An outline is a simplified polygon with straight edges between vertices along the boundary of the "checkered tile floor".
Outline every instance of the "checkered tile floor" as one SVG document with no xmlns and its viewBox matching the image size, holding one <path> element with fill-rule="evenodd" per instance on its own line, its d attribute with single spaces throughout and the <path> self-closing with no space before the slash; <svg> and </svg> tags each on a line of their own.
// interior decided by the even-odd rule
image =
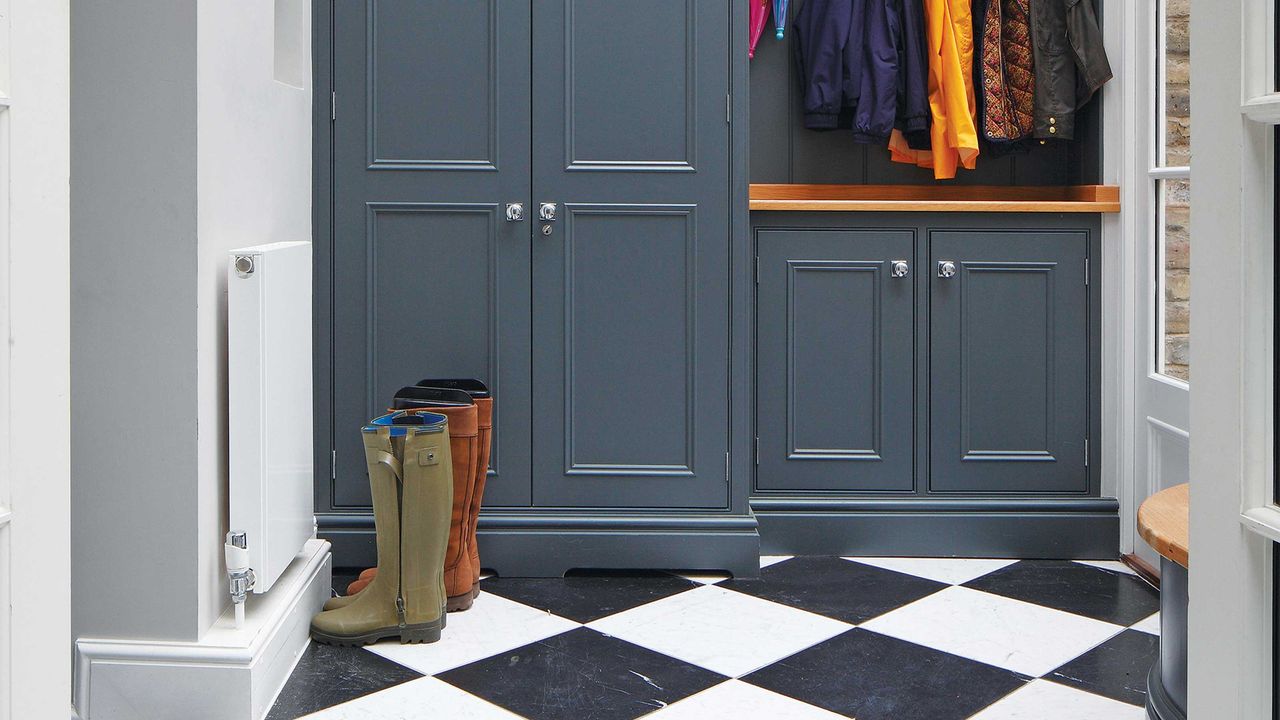
<svg viewBox="0 0 1280 720">
<path fill-rule="evenodd" d="M 1158 647 L 1158 593 L 1118 563 L 1098 562 L 806 557 L 763 559 L 761 580 L 670 574 L 595 574 L 556 579 L 487 579 L 473 609 L 450 615 L 443 640 L 433 645 L 400 645 L 393 641 L 358 650 L 311 645 L 272 709 L 269 719 L 473 718 L 710 720 L 751 718 L 892 720 L 1142 720 L 1146 676 Z"/>
</svg>

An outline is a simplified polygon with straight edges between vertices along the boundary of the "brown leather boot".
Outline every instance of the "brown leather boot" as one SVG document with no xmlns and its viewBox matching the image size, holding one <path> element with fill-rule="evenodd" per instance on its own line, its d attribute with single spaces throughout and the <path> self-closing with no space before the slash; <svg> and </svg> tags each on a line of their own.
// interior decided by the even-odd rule
<svg viewBox="0 0 1280 720">
<path fill-rule="evenodd" d="M 469 534 L 467 544 L 470 554 L 470 563 L 472 568 L 476 594 L 478 595 L 480 574 L 481 567 L 477 539 L 477 528 L 489 464 L 492 434 L 493 398 L 487 386 L 481 381 L 476 379 L 440 378 L 429 378 L 418 381 L 417 386 L 424 387 L 451 388 L 464 391 L 473 399 L 477 407 L 479 442 L 479 458 L 476 466 L 477 472 L 468 510 L 467 525 Z"/>
<path fill-rule="evenodd" d="M 480 575 L 481 567 L 477 539 L 477 528 L 487 476 L 492 442 L 492 431 L 493 401 L 492 397 L 475 398 L 478 419 L 479 453 L 475 483 L 471 496 L 468 517 L 469 538 L 467 544 L 471 557 L 471 566 L 473 570 L 473 578 L 477 592 L 480 586 Z"/>
<path fill-rule="evenodd" d="M 479 570 L 471 567 L 471 554 L 466 544 L 471 534 L 467 523 L 476 473 L 476 464 L 480 458 L 476 405 L 466 393 L 457 390 L 407 387 L 397 392 L 393 409 L 411 412 L 428 412 L 442 414 L 448 418 L 454 483 L 453 505 L 448 547 L 445 558 L 444 573 L 447 598 L 446 609 L 450 612 L 468 610 L 479 592 L 475 581 Z M 352 598 L 369 585 L 378 574 L 378 568 L 370 568 L 361 573 L 360 577 L 347 587 L 347 598 Z M 326 604 L 326 608 L 338 608 L 351 601 L 344 598 L 333 598 Z"/>
</svg>

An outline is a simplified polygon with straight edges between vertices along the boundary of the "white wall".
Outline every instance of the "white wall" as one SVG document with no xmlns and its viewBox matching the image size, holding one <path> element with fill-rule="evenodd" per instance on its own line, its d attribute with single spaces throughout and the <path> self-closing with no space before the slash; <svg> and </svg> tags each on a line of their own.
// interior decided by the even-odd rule
<svg viewBox="0 0 1280 720">
<path fill-rule="evenodd" d="M 13 511 L 10 577 L 0 577 L 0 583 L 11 583 L 11 635 L 0 640 L 12 646 L 11 687 L 0 698 L 15 719 L 65 717 L 70 700 L 70 454 L 68 428 L 70 393 L 69 199 L 69 0 L 10 0 L 0 5 L 11 25 L 0 40 L 8 45 L 10 65 L 1 93 L 12 96 L 2 152 L 7 153 L 11 183 L 0 186 L 8 196 L 8 250 L 1 305 L 8 315 L 7 364 L 9 373 L 1 393 L 9 428 L 7 475 Z"/>
<path fill-rule="evenodd" d="M 197 638 L 197 513 L 196 216 L 195 0 L 76 0 L 71 7 L 71 208 L 72 441 L 73 636 L 191 640 Z"/>
<path fill-rule="evenodd" d="M 200 628 L 207 629 L 229 601 L 222 563 L 222 538 L 227 530 L 226 287 L 226 251 L 236 247 L 279 241 L 311 239 L 311 14 L 308 0 L 199 0 L 197 11 L 198 243 L 197 292 L 198 435 Z"/>
<path fill-rule="evenodd" d="M 198 641 L 229 602 L 221 551 L 227 520 L 226 314 L 225 257 L 231 247 L 311 238 L 311 113 L 310 76 L 310 1 L 302 0 L 77 0 L 72 7 L 72 230 L 75 417 L 73 449 L 75 637 Z M 277 7 L 297 28 L 275 32 Z M 275 57 L 276 38 L 303 57 Z M 127 573 L 119 562 L 122 545 L 132 548 Z M 275 81 L 276 67 L 293 85 Z"/>
</svg>

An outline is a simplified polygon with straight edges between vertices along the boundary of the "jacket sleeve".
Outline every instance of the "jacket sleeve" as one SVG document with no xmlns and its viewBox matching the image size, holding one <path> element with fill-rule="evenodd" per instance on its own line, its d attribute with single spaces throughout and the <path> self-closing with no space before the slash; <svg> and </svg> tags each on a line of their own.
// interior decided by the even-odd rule
<svg viewBox="0 0 1280 720">
<path fill-rule="evenodd" d="M 837 127 L 843 102 L 844 68 L 844 50 L 849 38 L 850 26 L 850 0 L 806 0 L 793 25 L 795 52 L 803 94 L 804 123 L 808 129 L 833 129 Z"/>
<path fill-rule="evenodd" d="M 912 147 L 917 147 L 917 143 L 923 143 L 923 147 L 928 147 L 928 132 L 931 116 L 928 94 L 928 68 L 922 0 L 900 0 L 899 32 L 900 36 L 898 44 L 899 55 L 897 85 L 898 97 L 895 125 L 912 143 Z"/>
<path fill-rule="evenodd" d="M 1077 108 L 1083 106 L 1101 86 L 1114 77 L 1106 53 L 1092 0 L 1066 0 L 1067 8 L 1067 32 L 1069 44 L 1073 53 L 1078 72 Z"/>
<path fill-rule="evenodd" d="M 899 12 L 902 0 L 867 0 L 861 25 L 864 39 L 864 60 L 861 78 L 861 85 L 854 125 L 855 139 L 860 142 L 877 143 L 886 141 L 894 128 L 897 113 L 899 62 L 898 40 L 901 36 Z M 858 24 L 855 18 L 855 33 Z"/>
</svg>

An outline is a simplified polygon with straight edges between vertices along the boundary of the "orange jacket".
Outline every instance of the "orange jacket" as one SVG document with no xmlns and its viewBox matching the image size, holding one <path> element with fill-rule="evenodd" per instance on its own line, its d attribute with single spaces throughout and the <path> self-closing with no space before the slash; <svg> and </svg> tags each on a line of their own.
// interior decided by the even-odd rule
<svg viewBox="0 0 1280 720">
<path fill-rule="evenodd" d="M 912 150 L 902 133 L 895 130 L 890 139 L 889 147 L 892 160 L 934 169 L 935 179 L 954 179 L 958 166 L 973 170 L 979 152 L 976 126 L 977 104 L 973 79 L 974 43 L 970 0 L 924 0 L 929 70 L 929 96 L 932 118 L 930 150 Z"/>
</svg>

